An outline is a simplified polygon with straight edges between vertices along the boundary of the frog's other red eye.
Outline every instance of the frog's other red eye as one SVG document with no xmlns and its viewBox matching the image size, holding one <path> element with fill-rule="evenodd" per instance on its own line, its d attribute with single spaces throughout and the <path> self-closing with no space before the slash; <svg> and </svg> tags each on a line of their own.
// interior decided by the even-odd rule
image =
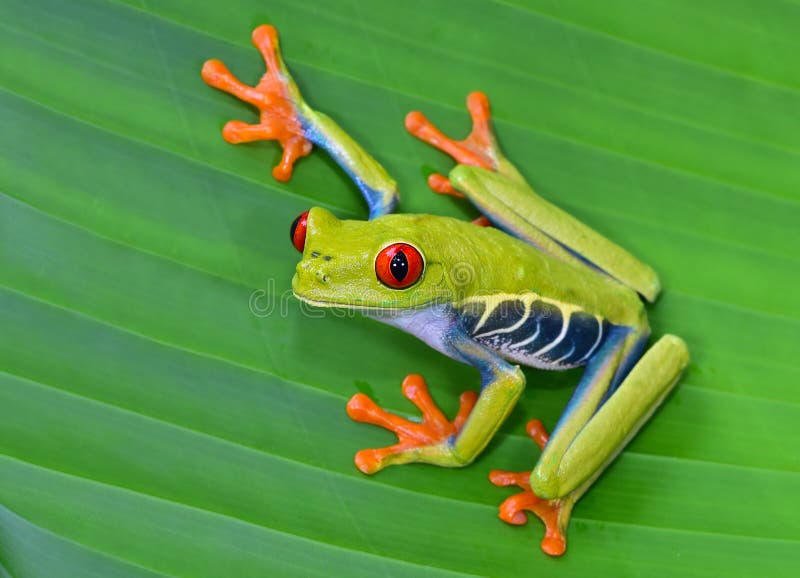
<svg viewBox="0 0 800 578">
<path fill-rule="evenodd" d="M 402 289 L 409 287 L 418 281 L 422 274 L 424 266 L 422 255 L 415 247 L 405 243 L 394 243 L 381 250 L 376 258 L 375 267 L 377 277 L 383 284 L 391 288 Z"/>
<path fill-rule="evenodd" d="M 304 250 L 307 228 L 308 211 L 305 211 L 296 218 L 293 222 L 290 229 L 290 238 L 295 248 L 302 253 Z"/>
</svg>

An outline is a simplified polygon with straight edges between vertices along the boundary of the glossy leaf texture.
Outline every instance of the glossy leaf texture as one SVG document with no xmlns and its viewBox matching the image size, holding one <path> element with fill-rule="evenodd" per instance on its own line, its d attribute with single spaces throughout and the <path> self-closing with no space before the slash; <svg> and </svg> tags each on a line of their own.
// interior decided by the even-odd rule
<svg viewBox="0 0 800 578">
<path fill-rule="evenodd" d="M 800 565 L 800 368 L 800 256 L 800 4 L 792 0 L 485 0 L 368 1 L 4 0 L 0 5 L 0 301 L 0 575 L 20 578 L 66 576 L 578 576 L 791 576 Z M 471 208 L 428 192 L 423 176 L 452 164 L 403 131 L 404 113 L 419 108 L 451 134 L 467 133 L 464 96 L 477 88 L 489 93 L 502 146 L 541 193 L 640 256 L 660 273 L 666 292 L 650 312 L 654 332 L 680 334 L 689 344 L 694 362 L 675 394 L 575 509 L 567 556 L 550 560 L 538 550 L 541 526 L 509 527 L 497 519 L 497 506 L 510 492 L 488 484 L 489 469 L 528 470 L 538 454 L 523 427 L 534 416 L 553 426 L 580 374 L 529 371 L 526 397 L 483 457 L 465 471 L 408 465 L 365 478 L 351 463 L 356 450 L 390 443 L 390 434 L 347 420 L 343 405 L 354 392 L 367 391 L 392 410 L 412 413 L 399 391 L 405 373 L 421 372 L 451 416 L 461 390 L 478 385 L 478 375 L 406 335 L 358 317 L 305 311 L 288 295 L 297 255 L 286 236 L 294 216 L 317 204 L 348 218 L 366 218 L 366 208 L 347 177 L 319 151 L 300 161 L 291 183 L 275 183 L 269 170 L 281 153 L 274 143 L 230 146 L 219 135 L 226 120 L 255 121 L 253 109 L 203 85 L 198 73 L 205 58 L 220 58 L 242 79 L 254 82 L 262 72 L 262 60 L 249 42 L 250 29 L 265 21 L 280 28 L 286 58 L 309 102 L 334 117 L 387 167 L 401 185 L 403 210 L 474 218 Z"/>
</svg>

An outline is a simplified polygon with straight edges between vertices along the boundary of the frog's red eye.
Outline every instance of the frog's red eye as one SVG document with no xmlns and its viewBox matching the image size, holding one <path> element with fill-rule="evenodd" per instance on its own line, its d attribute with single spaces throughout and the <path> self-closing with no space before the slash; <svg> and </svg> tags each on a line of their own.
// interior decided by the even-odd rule
<svg viewBox="0 0 800 578">
<path fill-rule="evenodd" d="M 290 238 L 295 248 L 302 253 L 304 250 L 307 228 L 308 211 L 305 211 L 296 218 L 293 222 L 290 229 Z"/>
<path fill-rule="evenodd" d="M 394 243 L 381 250 L 376 258 L 375 267 L 377 277 L 383 284 L 391 288 L 402 289 L 409 287 L 418 281 L 422 274 L 424 266 L 422 255 L 415 247 L 405 243 Z"/>
</svg>

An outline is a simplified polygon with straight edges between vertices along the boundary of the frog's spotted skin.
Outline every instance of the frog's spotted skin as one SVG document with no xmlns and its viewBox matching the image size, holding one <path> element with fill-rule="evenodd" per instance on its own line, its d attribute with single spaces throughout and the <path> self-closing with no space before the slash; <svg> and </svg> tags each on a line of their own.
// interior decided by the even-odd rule
<svg viewBox="0 0 800 578">
<path fill-rule="evenodd" d="M 468 199 L 485 215 L 478 224 L 492 223 L 497 229 L 429 215 L 390 214 L 398 199 L 395 183 L 383 168 L 334 122 L 305 103 L 279 55 L 277 33 L 271 25 L 256 28 L 252 36 L 269 69 L 255 88 L 242 84 L 218 61 L 208 61 L 202 69 L 206 82 L 259 108 L 260 124 L 227 123 L 222 136 L 234 143 L 274 138 L 284 147 L 284 157 L 273 173 L 278 180 L 289 179 L 294 161 L 311 152 L 311 142 L 325 149 L 357 184 L 369 205 L 370 221 L 346 221 L 319 207 L 310 209 L 292 235 L 294 245 L 304 254 L 292 281 L 294 295 L 312 305 L 348 307 L 414 335 L 447 356 L 475 367 L 481 374 L 481 394 L 464 393 L 457 416 L 450 422 L 436 406 L 421 376 L 411 374 L 403 383 L 403 394 L 423 413 L 421 423 L 394 416 L 360 393 L 346 405 L 352 419 L 389 429 L 399 436 L 396 445 L 357 452 L 355 463 L 362 472 L 372 474 L 389 465 L 420 462 L 449 467 L 466 466 L 484 449 L 512 410 L 525 388 L 525 376 L 515 363 L 556 371 L 585 365 L 581 379 L 549 438 L 539 420 L 529 421 L 529 432 L 543 451 L 531 473 L 491 472 L 490 480 L 497 485 L 520 487 L 523 491 L 507 499 L 500 508 L 500 518 L 512 524 L 525 524 L 527 510 L 542 519 L 547 531 L 541 548 L 553 557 L 566 550 L 566 530 L 573 506 L 673 389 L 690 358 L 683 340 L 667 334 L 645 351 L 649 328 L 640 296 L 653 302 L 661 289 L 656 273 L 633 255 L 537 195 L 501 151 L 491 128 L 488 98 L 482 93 L 471 93 L 466 101 L 474 126 L 469 136 L 460 142 L 447 137 L 419 112 L 408 113 L 405 124 L 410 133 L 452 156 L 459 164 L 447 175 L 433 174 L 428 181 L 433 190 Z M 393 253 L 391 268 L 376 268 L 377 258 L 392 245 L 412 247 L 423 260 L 410 281 L 402 278 L 410 263 Z M 457 283 L 456 269 L 475 272 L 463 283 Z"/>
<path fill-rule="evenodd" d="M 467 333 L 476 341 L 497 352 L 505 359 L 541 369 L 559 370 L 572 368 L 584 365 L 601 344 L 609 329 L 609 323 L 598 315 L 593 315 L 574 306 L 542 297 L 532 292 L 519 295 L 496 295 L 470 298 L 462 303 L 454 306 Z"/>
</svg>

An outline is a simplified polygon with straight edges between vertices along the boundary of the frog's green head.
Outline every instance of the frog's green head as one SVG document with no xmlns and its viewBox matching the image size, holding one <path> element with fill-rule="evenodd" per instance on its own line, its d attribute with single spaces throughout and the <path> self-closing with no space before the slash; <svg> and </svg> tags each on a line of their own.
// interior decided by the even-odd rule
<svg viewBox="0 0 800 578">
<path fill-rule="evenodd" d="M 296 220 L 292 228 L 292 241 L 303 254 L 292 282 L 295 297 L 314 305 L 354 308 L 373 308 L 404 309 L 424 307 L 433 303 L 452 302 L 464 285 L 452 272 L 452 263 L 459 263 L 458 255 L 453 255 L 453 239 L 464 224 L 453 219 L 428 215 L 392 214 L 369 221 L 340 220 L 324 208 L 314 208 Z M 463 256 L 464 246 L 456 251 Z"/>
</svg>

